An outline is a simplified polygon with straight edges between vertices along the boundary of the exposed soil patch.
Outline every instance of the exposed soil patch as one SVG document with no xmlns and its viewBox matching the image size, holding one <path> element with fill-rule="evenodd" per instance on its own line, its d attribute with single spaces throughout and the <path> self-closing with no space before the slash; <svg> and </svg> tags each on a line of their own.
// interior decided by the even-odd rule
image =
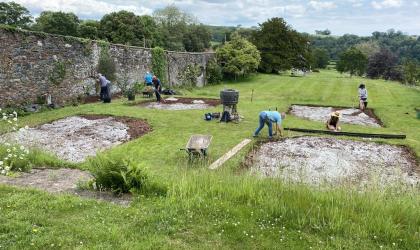
<svg viewBox="0 0 420 250">
<path fill-rule="evenodd" d="M 304 136 L 305 137 L 289 138 L 278 141 L 274 141 L 263 144 L 256 150 L 252 152 L 250 158 L 251 172 L 260 174 L 267 177 L 276 177 L 288 181 L 317 185 L 321 184 L 336 185 L 349 185 L 359 187 L 369 186 L 375 184 L 384 187 L 396 183 L 402 183 L 411 186 L 420 186 L 420 176 L 419 167 L 414 156 L 407 148 L 403 147 L 384 144 L 327 138 Z"/>
<path fill-rule="evenodd" d="M 90 173 L 76 169 L 68 169 L 64 168 L 62 169 L 32 169 L 30 173 L 23 173 L 18 177 L 8 177 L 0 175 L 0 184 L 3 184 L 20 187 L 26 187 L 38 189 L 51 193 L 67 193 L 77 195 L 82 197 L 91 198 L 108 201 L 119 205 L 128 206 L 131 201 L 131 195 L 118 196 L 118 197 L 109 192 L 98 192 L 86 190 L 81 190 L 78 188 L 78 184 L 89 181 L 93 178 Z"/>
<path fill-rule="evenodd" d="M 316 121 L 326 122 L 333 111 L 339 111 L 342 115 L 339 122 L 343 123 L 375 127 L 382 127 L 382 122 L 377 118 L 372 109 L 368 109 L 364 112 L 358 109 L 345 107 L 330 107 L 307 105 L 292 105 L 289 110 L 289 113 L 298 117 Z"/>
<path fill-rule="evenodd" d="M 120 116 L 112 116 L 112 118 L 116 121 L 120 122 L 128 126 L 128 133 L 130 137 L 130 141 L 137 138 L 152 131 L 152 129 L 150 125 L 144 120 L 142 120 L 130 117 Z M 92 115 L 81 115 L 79 116 L 90 120 L 96 120 L 105 119 L 109 117 L 110 116 L 102 115 L 94 115 L 90 114 Z"/>
<path fill-rule="evenodd" d="M 139 137 L 152 130 L 146 121 L 125 117 L 119 117 L 91 115 L 85 115 L 83 116 L 77 116 L 69 117 L 23 131 L 16 132 L 7 134 L 0 137 L 0 141 L 17 141 L 22 145 L 29 147 L 36 147 L 55 154 L 60 158 L 72 162 L 83 162 L 88 156 L 95 156 L 97 151 L 105 150 L 128 141 Z"/>
<path fill-rule="evenodd" d="M 220 100 L 218 99 L 196 98 L 180 98 L 170 97 L 159 103 L 157 102 L 148 102 L 145 104 L 141 104 L 141 105 L 146 107 L 147 108 L 155 109 L 172 110 L 188 110 L 203 109 L 207 109 L 213 106 L 216 106 L 220 104 Z"/>
</svg>

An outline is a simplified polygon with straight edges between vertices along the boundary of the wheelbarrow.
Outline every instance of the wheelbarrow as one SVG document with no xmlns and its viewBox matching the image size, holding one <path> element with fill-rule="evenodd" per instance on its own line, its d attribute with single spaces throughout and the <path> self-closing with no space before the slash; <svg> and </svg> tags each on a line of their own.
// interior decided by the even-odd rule
<svg viewBox="0 0 420 250">
<path fill-rule="evenodd" d="M 212 135 L 192 135 L 189 139 L 188 143 L 187 143 L 185 148 L 179 150 L 185 150 L 187 153 L 190 159 L 191 159 L 195 156 L 204 157 L 206 157 L 208 153 L 208 148 L 210 144 L 212 139 Z"/>
</svg>

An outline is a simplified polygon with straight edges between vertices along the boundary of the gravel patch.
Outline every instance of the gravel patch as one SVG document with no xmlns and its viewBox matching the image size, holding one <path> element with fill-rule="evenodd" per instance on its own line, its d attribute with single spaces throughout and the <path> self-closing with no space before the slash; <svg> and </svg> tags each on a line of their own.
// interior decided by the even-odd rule
<svg viewBox="0 0 420 250">
<path fill-rule="evenodd" d="M 207 109 L 213 106 L 216 106 L 220 104 L 220 101 L 216 99 L 204 99 L 184 98 L 180 98 L 170 97 L 159 103 L 157 102 L 149 102 L 142 106 L 152 109 L 171 110 L 198 110 Z"/>
<path fill-rule="evenodd" d="M 330 114 L 334 111 L 340 111 L 342 115 L 342 118 L 340 118 L 340 123 L 344 123 L 358 125 L 376 127 L 381 127 L 380 122 L 373 117 L 373 113 L 370 109 L 365 113 L 358 109 L 352 108 L 344 108 L 326 107 L 306 106 L 296 105 L 292 105 L 290 109 L 289 113 L 298 117 L 316 121 L 326 122 L 329 118 Z"/>
<path fill-rule="evenodd" d="M 0 184 L 11 185 L 11 186 L 32 188 L 42 190 L 50 193 L 57 194 L 64 193 L 76 195 L 81 197 L 90 198 L 111 202 L 118 205 L 127 206 L 131 203 L 131 195 L 116 196 L 109 192 L 98 192 L 87 190 L 79 190 L 78 185 L 94 178 L 90 173 L 76 169 L 69 169 L 65 168 L 59 169 L 51 169 L 43 168 L 41 169 L 33 169 L 28 173 L 20 173 L 20 176 L 16 177 L 9 177 L 0 175 Z"/>
<path fill-rule="evenodd" d="M 20 144 L 30 148 L 36 147 L 54 154 L 61 159 L 76 163 L 83 162 L 88 156 L 96 156 L 97 151 L 108 149 L 140 136 L 151 130 L 146 121 L 123 117 L 86 116 L 87 117 L 78 116 L 74 116 L 58 120 L 51 123 L 41 125 L 37 127 L 26 130 L 7 134 L 0 137 L 0 141 L 18 141 Z"/>
<path fill-rule="evenodd" d="M 378 184 L 381 188 L 396 183 L 403 183 L 412 186 L 420 186 L 419 168 L 413 155 L 406 148 L 397 146 L 368 142 L 362 142 L 329 138 L 311 137 L 298 137 L 265 143 L 258 149 L 252 153 L 252 161 L 251 172 L 255 174 L 260 174 L 267 177 L 276 177 L 288 181 L 316 185 L 324 184 L 335 185 L 349 184 L 353 186 L 363 187 Z"/>
</svg>

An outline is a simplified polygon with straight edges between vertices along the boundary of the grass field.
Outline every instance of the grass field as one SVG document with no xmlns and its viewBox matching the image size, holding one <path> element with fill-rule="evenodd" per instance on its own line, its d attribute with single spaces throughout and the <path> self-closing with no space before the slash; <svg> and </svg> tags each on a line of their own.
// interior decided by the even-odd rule
<svg viewBox="0 0 420 250">
<path fill-rule="evenodd" d="M 260 74 L 246 80 L 198 89 L 185 93 L 195 97 L 217 97 L 223 87 L 239 89 L 240 93 L 239 111 L 245 118 L 240 124 L 209 122 L 203 120 L 204 111 L 158 111 L 127 105 L 126 101 L 118 100 L 109 105 L 99 103 L 65 108 L 28 116 L 21 119 L 21 123 L 30 126 L 77 114 L 104 114 L 129 116 L 147 119 L 154 128 L 152 133 L 103 153 L 111 157 L 125 157 L 147 168 L 152 180 L 168 187 L 167 195 L 137 195 L 132 205 L 128 208 L 67 195 L 52 195 L 38 191 L 0 186 L 0 247 L 4 249 L 88 248 L 109 249 L 179 248 L 242 249 L 268 248 L 289 249 L 420 249 L 420 190 L 403 191 L 396 189 L 381 191 L 373 189 L 364 193 L 341 188 L 325 190 L 280 182 L 274 179 L 261 179 L 251 176 L 241 169 L 241 165 L 251 145 L 227 162 L 221 169 L 211 172 L 205 167 L 245 138 L 249 138 L 256 127 L 259 111 L 277 108 L 286 111 L 291 103 L 301 103 L 343 106 L 357 106 L 357 87 L 361 81 L 366 83 L 369 93 L 369 105 L 383 121 L 385 128 L 372 128 L 343 124 L 343 131 L 390 133 L 402 133 L 407 135 L 407 140 L 376 140 L 387 143 L 407 145 L 416 153 L 418 160 L 420 155 L 420 120 L 416 119 L 415 108 L 420 106 L 420 90 L 381 80 L 372 80 L 344 77 L 330 70 L 300 78 Z M 198 133 L 213 135 L 208 162 L 192 165 L 188 163 L 185 152 L 178 150 L 184 147 L 190 135 Z M 304 120 L 288 116 L 284 126 L 323 129 L 323 123 Z M 298 133 L 285 133 L 290 137 Z M 218 107 L 209 111 L 221 111 Z M 84 169 L 85 164 L 75 166 Z M 44 157 L 51 163 L 51 157 Z M 266 128 L 261 134 L 267 135 Z"/>
</svg>

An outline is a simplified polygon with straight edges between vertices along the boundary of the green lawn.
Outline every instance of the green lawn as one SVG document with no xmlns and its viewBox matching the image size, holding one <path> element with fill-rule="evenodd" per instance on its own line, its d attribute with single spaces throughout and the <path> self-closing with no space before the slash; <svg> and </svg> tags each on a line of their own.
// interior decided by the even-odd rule
<svg viewBox="0 0 420 250">
<path fill-rule="evenodd" d="M 380 249 L 420 249 L 420 190 L 405 191 L 393 190 L 382 192 L 374 190 L 364 193 L 337 188 L 329 191 L 282 183 L 278 180 L 254 178 L 241 169 L 241 164 L 252 145 L 243 150 L 217 171 L 210 171 L 205 167 L 245 138 L 249 138 L 257 125 L 258 111 L 277 108 L 286 111 L 291 103 L 301 103 L 344 106 L 357 106 L 357 87 L 361 81 L 366 83 L 369 93 L 369 105 L 383 121 L 385 128 L 372 128 L 343 124 L 343 131 L 383 133 L 403 133 L 407 135 L 407 140 L 377 140 L 389 143 L 408 145 L 420 157 L 420 120 L 416 119 L 415 108 L 420 106 L 420 90 L 403 86 L 393 82 L 344 77 L 331 70 L 301 78 L 260 74 L 244 81 L 197 89 L 186 94 L 197 97 L 218 97 L 219 91 L 225 87 L 238 89 L 240 93 L 239 111 L 245 118 L 240 124 L 209 122 L 203 120 L 204 111 L 158 111 L 131 106 L 120 100 L 109 104 L 93 104 L 65 108 L 28 116 L 21 119 L 22 124 L 34 125 L 76 114 L 105 114 L 131 116 L 147 119 L 153 127 L 153 132 L 106 152 L 110 157 L 125 157 L 146 167 L 154 181 L 168 187 L 167 195 L 137 195 L 130 208 L 123 208 L 112 204 L 65 195 L 57 196 L 38 191 L 0 186 L 0 248 L 20 249 L 25 248 L 98 248 L 102 249 L 179 248 L 209 248 L 242 249 L 246 248 L 313 249 Z M 185 153 L 179 150 L 184 147 L 190 135 L 198 133 L 213 135 L 209 161 L 201 164 L 189 165 Z M 288 116 L 284 126 L 323 129 L 323 123 L 308 121 Z M 219 106 L 209 111 L 221 111 Z M 83 168 L 87 167 L 82 164 L 75 167 Z M 252 89 L 255 94 L 251 103 Z M 292 136 L 298 133 L 287 133 Z"/>
</svg>

